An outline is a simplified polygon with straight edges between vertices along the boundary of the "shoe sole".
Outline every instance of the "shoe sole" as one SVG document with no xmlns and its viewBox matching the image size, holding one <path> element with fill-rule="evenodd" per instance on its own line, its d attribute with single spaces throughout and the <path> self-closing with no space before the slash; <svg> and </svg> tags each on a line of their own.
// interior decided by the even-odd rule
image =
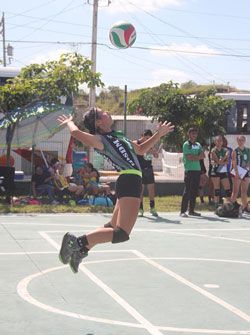
<svg viewBox="0 0 250 335">
<path fill-rule="evenodd" d="M 66 246 L 69 239 L 69 233 L 66 233 L 63 238 L 61 248 L 59 254 L 59 260 L 64 264 L 68 264 L 70 260 L 71 255 L 70 255 L 66 257 L 62 257 L 64 250 L 68 247 Z"/>
<path fill-rule="evenodd" d="M 76 274 L 77 272 L 78 274 L 78 268 L 79 270 L 80 262 L 78 267 L 76 270 L 74 266 L 73 268 L 73 265 L 70 263 L 72 262 L 69 262 L 70 270 L 71 268 L 72 272 Z M 88 255 L 87 253 L 83 258 L 83 259 L 87 257 Z"/>
<path fill-rule="evenodd" d="M 75 274 L 78 273 L 78 268 L 77 270 L 70 264 L 72 263 L 69 263 L 71 271 Z"/>
</svg>

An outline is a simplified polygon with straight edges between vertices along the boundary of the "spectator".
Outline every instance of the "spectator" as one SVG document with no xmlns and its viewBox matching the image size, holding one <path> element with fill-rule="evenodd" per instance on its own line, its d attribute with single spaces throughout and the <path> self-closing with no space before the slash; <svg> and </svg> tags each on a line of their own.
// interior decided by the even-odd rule
<svg viewBox="0 0 250 335">
<path fill-rule="evenodd" d="M 158 214 L 155 208 L 155 181 L 152 160 L 153 157 L 158 158 L 158 153 L 156 149 L 152 147 L 152 149 L 142 156 L 141 155 L 137 155 L 142 171 L 142 189 L 140 206 L 139 213 L 140 216 L 143 216 L 144 212 L 143 203 L 143 197 L 145 185 L 147 189 L 149 197 L 150 205 L 150 212 L 153 216 L 158 217 Z M 143 133 L 140 139 L 139 139 L 134 143 L 140 144 L 148 140 L 153 135 L 152 130 L 148 129 L 143 132 Z"/>
<path fill-rule="evenodd" d="M 74 195 L 77 197 L 78 197 L 83 194 L 84 188 L 82 185 L 78 185 L 74 183 L 68 182 L 67 178 L 64 175 L 64 165 L 59 162 L 59 164 L 57 161 L 56 170 L 54 176 L 54 183 L 56 188 L 59 192 L 60 197 L 64 196 L 65 195 Z"/>
<path fill-rule="evenodd" d="M 228 142 L 225 136 L 224 135 L 222 136 L 223 140 L 223 147 L 225 147 L 228 151 L 228 159 L 227 170 L 230 186 L 231 192 L 233 187 L 232 182 L 231 170 L 232 168 L 232 154 L 233 150 L 232 148 L 228 146 Z"/>
<path fill-rule="evenodd" d="M 199 191 L 199 195 L 201 204 L 203 204 L 205 203 L 204 198 L 204 189 L 208 184 L 208 176 L 206 174 L 207 171 L 204 163 L 204 159 L 202 159 L 200 160 L 201 172 L 200 176 Z"/>
<path fill-rule="evenodd" d="M 202 214 L 195 212 L 196 195 L 197 197 L 199 187 L 201 170 L 200 160 L 206 158 L 201 145 L 199 142 L 196 142 L 198 131 L 196 128 L 190 128 L 188 131 L 188 139 L 183 145 L 183 159 L 185 174 L 184 180 L 185 184 L 182 200 L 181 207 L 181 211 L 180 216 L 185 217 L 189 217 L 186 213 L 189 206 L 189 215 L 194 216 L 199 216 Z"/>
<path fill-rule="evenodd" d="M 230 202 L 231 192 L 227 169 L 228 162 L 229 152 L 227 148 L 223 147 L 223 137 L 220 135 L 216 136 L 214 141 L 215 145 L 211 152 L 211 179 L 213 184 L 214 190 L 214 199 L 215 207 L 218 207 L 220 201 L 221 191 L 221 183 L 225 191 L 226 200 Z"/>
<path fill-rule="evenodd" d="M 248 200 L 247 196 L 250 179 L 249 177 L 250 161 L 250 149 L 246 147 L 245 148 L 246 138 L 243 134 L 237 137 L 238 147 L 233 151 L 232 158 L 232 163 L 233 171 L 232 169 L 233 179 L 233 190 L 231 198 L 231 202 L 235 203 L 240 189 L 241 193 L 242 211 L 249 214 L 248 205 Z"/>
<path fill-rule="evenodd" d="M 49 164 L 48 171 L 52 176 L 55 175 L 56 171 L 57 171 L 60 164 L 59 160 L 58 159 L 54 157 L 55 158 L 52 158 Z"/>
<path fill-rule="evenodd" d="M 53 179 L 53 176 L 47 171 L 48 172 L 43 171 L 42 167 L 40 166 L 36 166 L 35 171 L 35 172 L 32 176 L 31 182 L 32 186 L 32 191 L 33 195 L 35 198 L 42 195 L 47 195 L 51 204 L 55 204 L 59 203 L 54 199 L 54 187 L 50 184 Z"/>
<path fill-rule="evenodd" d="M 108 184 L 101 184 L 100 181 L 100 175 L 97 169 L 95 168 L 94 167 L 92 163 L 87 163 L 85 167 L 80 171 L 83 180 L 83 184 L 86 192 L 91 195 L 105 194 L 105 195 L 110 193 L 111 192 L 110 187 Z"/>
</svg>

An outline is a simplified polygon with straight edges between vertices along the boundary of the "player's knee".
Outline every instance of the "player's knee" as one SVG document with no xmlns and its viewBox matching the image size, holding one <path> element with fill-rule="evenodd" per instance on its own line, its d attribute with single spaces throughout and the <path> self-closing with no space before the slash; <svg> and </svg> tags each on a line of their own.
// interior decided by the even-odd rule
<svg viewBox="0 0 250 335">
<path fill-rule="evenodd" d="M 121 228 L 119 227 L 118 227 L 114 228 L 112 243 L 119 243 L 124 242 L 128 240 L 129 240 L 129 235 Z"/>
<path fill-rule="evenodd" d="M 215 189 L 214 192 L 215 197 L 216 196 L 220 196 L 221 192 L 220 193 L 220 189 Z"/>
</svg>

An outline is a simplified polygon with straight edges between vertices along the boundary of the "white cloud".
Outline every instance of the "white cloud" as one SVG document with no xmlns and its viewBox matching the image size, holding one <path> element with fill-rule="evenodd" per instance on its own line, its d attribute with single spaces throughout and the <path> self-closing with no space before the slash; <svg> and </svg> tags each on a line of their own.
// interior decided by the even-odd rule
<svg viewBox="0 0 250 335">
<path fill-rule="evenodd" d="M 164 8 L 168 6 L 173 6 L 177 7 L 181 6 L 184 2 L 184 0 L 129 0 L 131 1 L 123 0 L 112 0 L 110 5 L 111 6 L 107 7 L 109 12 L 111 13 L 124 12 L 122 11 L 129 12 L 134 12 L 142 10 L 139 8 L 142 8 L 147 11 L 156 11 L 162 8 Z"/>
<path fill-rule="evenodd" d="M 165 69 L 158 69 L 152 72 L 152 84 L 149 86 L 156 86 L 160 84 L 165 82 L 165 83 L 171 80 L 174 82 L 182 83 L 191 80 L 191 78 L 189 74 L 183 71 L 181 71 L 177 69 L 163 68 Z"/>
<path fill-rule="evenodd" d="M 158 46 L 160 47 L 153 46 L 151 50 L 151 53 L 155 55 L 168 56 L 172 56 L 176 53 L 175 52 L 181 55 L 183 55 L 193 57 L 205 57 L 212 56 L 219 52 L 216 50 L 211 48 L 204 44 L 198 45 L 192 45 L 188 43 L 179 44 L 173 43 L 172 44 L 162 47 L 164 46 Z"/>
<path fill-rule="evenodd" d="M 61 54 L 66 53 L 72 52 L 72 49 L 66 49 L 61 48 L 63 49 L 59 49 L 47 52 L 48 53 L 41 53 L 30 60 L 30 62 L 31 64 L 36 63 L 38 64 L 48 62 L 46 61 L 58 60 L 61 55 Z"/>
</svg>

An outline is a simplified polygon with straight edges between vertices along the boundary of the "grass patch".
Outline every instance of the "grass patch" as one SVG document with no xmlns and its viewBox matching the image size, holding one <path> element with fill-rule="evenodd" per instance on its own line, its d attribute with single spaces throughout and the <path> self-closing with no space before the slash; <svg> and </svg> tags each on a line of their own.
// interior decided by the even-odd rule
<svg viewBox="0 0 250 335">
<path fill-rule="evenodd" d="M 13 206 L 4 204 L 0 204 L 0 214 L 15 213 L 21 213 L 25 214 L 34 213 L 100 213 L 112 213 L 113 208 L 108 207 L 96 206 L 62 205 L 15 205 Z M 182 198 L 181 196 L 166 196 L 162 197 L 156 197 L 155 200 L 156 208 L 158 212 L 179 212 Z M 201 204 L 197 203 L 196 210 L 199 211 L 212 211 L 214 210 L 213 206 L 209 206 L 208 204 Z M 144 197 L 144 210 L 149 212 L 149 201 L 148 197 Z"/>
</svg>

